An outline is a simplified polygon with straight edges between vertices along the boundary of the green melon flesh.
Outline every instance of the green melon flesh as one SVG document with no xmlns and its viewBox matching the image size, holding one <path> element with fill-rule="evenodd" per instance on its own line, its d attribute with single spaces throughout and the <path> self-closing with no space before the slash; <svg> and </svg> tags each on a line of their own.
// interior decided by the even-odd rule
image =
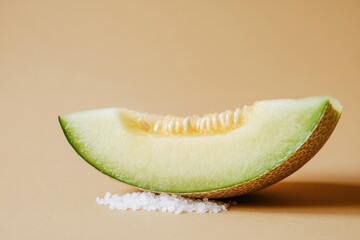
<svg viewBox="0 0 360 240">
<path fill-rule="evenodd" d="M 125 109 L 111 108 L 75 113 L 59 117 L 60 124 L 69 142 L 81 157 L 104 174 L 136 187 L 153 191 L 177 193 L 189 193 L 204 192 L 231 187 L 254 179 L 270 171 L 286 160 L 305 142 L 319 122 L 328 104 L 332 105 L 340 115 L 341 107 L 337 101 L 329 97 L 313 97 L 299 100 L 278 100 L 258 101 L 254 105 L 246 123 L 242 126 L 228 133 L 211 135 L 176 135 L 164 136 L 152 134 L 141 129 L 133 122 L 130 112 Z"/>
</svg>

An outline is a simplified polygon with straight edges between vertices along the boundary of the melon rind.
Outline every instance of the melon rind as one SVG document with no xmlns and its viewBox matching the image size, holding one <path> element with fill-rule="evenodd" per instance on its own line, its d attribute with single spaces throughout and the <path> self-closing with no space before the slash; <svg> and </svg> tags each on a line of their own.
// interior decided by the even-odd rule
<svg viewBox="0 0 360 240">
<path fill-rule="evenodd" d="M 334 106 L 330 100 L 319 122 L 313 131 L 306 140 L 289 158 L 278 165 L 268 172 L 254 179 L 228 188 L 218 189 L 210 192 L 194 193 L 182 193 L 183 196 L 198 198 L 228 198 L 247 194 L 258 191 L 276 183 L 287 177 L 299 169 L 305 164 L 319 151 L 329 138 L 336 126 L 341 115 L 341 106 Z"/>
</svg>

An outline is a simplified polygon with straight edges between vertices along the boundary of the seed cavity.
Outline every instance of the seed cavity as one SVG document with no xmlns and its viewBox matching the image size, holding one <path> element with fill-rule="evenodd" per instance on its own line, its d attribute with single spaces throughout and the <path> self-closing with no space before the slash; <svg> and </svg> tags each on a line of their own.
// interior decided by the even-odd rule
<svg viewBox="0 0 360 240">
<path fill-rule="evenodd" d="M 130 112 L 135 118 L 140 128 L 147 132 L 157 135 L 195 135 L 199 134 L 204 135 L 209 135 L 225 133 L 240 127 L 245 123 L 252 108 L 246 105 L 243 109 L 237 108 L 233 111 L 228 110 L 220 113 L 204 114 L 206 115 L 200 116 L 196 115 L 184 117 L 178 117 L 169 115 L 165 116 L 131 111 Z"/>
</svg>

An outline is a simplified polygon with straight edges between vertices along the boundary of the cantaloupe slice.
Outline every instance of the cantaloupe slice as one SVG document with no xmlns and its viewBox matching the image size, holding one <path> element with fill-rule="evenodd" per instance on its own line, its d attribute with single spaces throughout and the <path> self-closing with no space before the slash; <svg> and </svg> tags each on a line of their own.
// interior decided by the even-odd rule
<svg viewBox="0 0 360 240">
<path fill-rule="evenodd" d="M 181 118 L 172 116 L 151 115 L 119 108 L 111 108 L 75 113 L 59 117 L 60 124 L 69 142 L 80 156 L 101 172 L 120 181 L 148 191 L 174 193 L 194 197 L 207 197 L 214 198 L 229 197 L 253 192 L 268 186 L 286 177 L 298 169 L 316 154 L 330 136 L 338 121 L 342 108 L 338 101 L 330 97 L 312 97 L 298 100 L 275 100 L 259 101 L 252 105 L 234 111 Z"/>
</svg>

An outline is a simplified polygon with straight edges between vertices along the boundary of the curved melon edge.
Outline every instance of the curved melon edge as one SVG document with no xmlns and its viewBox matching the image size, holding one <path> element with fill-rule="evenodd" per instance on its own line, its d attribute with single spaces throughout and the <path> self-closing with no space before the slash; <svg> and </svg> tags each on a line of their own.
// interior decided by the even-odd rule
<svg viewBox="0 0 360 240">
<path fill-rule="evenodd" d="M 313 157 L 314 157 L 330 137 L 337 124 L 342 112 L 342 107 L 337 100 L 330 98 L 329 99 L 322 115 L 318 123 L 301 146 L 296 150 L 289 157 L 269 171 L 264 174 L 245 182 L 229 187 L 207 192 L 187 193 L 178 193 L 179 195 L 196 198 L 228 198 L 247 194 L 258 191 L 278 182 L 287 177 L 299 169 Z"/>
<path fill-rule="evenodd" d="M 122 182 L 126 184 L 134 187 L 140 189 L 149 191 L 150 190 L 140 188 L 137 186 L 127 182 L 123 180 L 121 180 L 110 175 L 97 166 L 89 160 L 88 161 L 88 156 L 85 155 L 80 152 L 80 148 L 82 148 L 75 142 L 77 141 L 73 141 L 72 138 L 65 129 L 66 128 L 65 124 L 66 125 L 65 121 L 60 117 L 62 116 L 58 116 L 58 120 L 66 139 L 67 139 L 68 142 L 78 155 L 84 160 L 91 166 L 102 173 L 106 175 L 112 179 Z"/>
</svg>

